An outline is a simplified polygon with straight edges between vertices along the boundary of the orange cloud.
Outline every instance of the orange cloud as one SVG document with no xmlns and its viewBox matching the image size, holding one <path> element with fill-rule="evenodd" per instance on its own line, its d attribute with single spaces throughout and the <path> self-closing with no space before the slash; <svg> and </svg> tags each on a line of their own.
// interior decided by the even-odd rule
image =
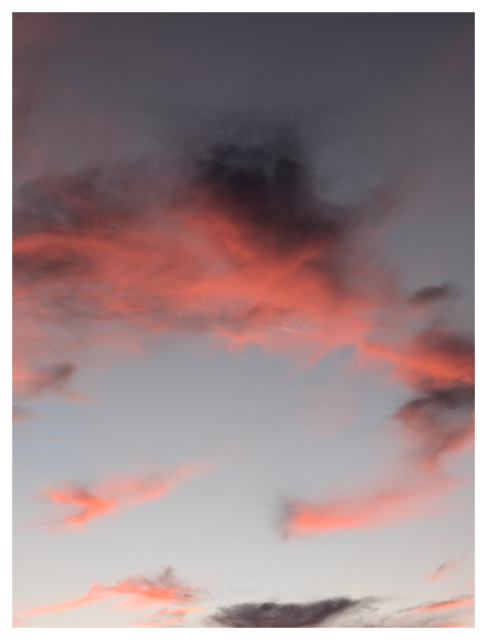
<svg viewBox="0 0 487 640">
<path fill-rule="evenodd" d="M 371 328 L 375 311 L 395 298 L 385 271 L 352 241 L 353 218 L 356 214 L 319 201 L 310 193 L 302 193 L 301 178 L 291 176 L 284 182 L 270 182 L 267 190 L 248 202 L 248 190 L 229 196 L 214 163 L 220 163 L 221 149 L 211 152 L 204 178 L 180 195 L 186 206 L 170 204 L 162 176 L 135 168 L 106 176 L 98 170 L 78 175 L 39 179 L 25 186 L 18 199 L 14 245 L 14 274 L 15 352 L 23 379 L 42 366 L 53 366 L 62 354 L 75 351 L 78 344 L 116 337 L 126 342 L 128 332 L 208 331 L 231 349 L 259 343 L 267 351 L 306 352 L 307 357 L 317 359 L 334 346 L 353 344 Z M 236 164 L 251 164 L 242 171 L 268 174 L 267 162 L 278 176 L 284 165 L 300 167 L 293 158 L 277 157 L 249 160 L 244 148 Z M 240 190 L 239 175 L 230 178 Z M 22 384 L 18 393 L 30 393 Z M 222 159 L 235 166 L 234 158 Z"/>
<path fill-rule="evenodd" d="M 172 569 L 168 568 L 164 573 L 152 580 L 142 577 L 130 577 L 112 586 L 104 586 L 94 583 L 87 593 L 81 597 L 76 599 L 28 609 L 15 614 L 15 619 L 21 621 L 34 616 L 52 614 L 84 607 L 99 602 L 124 596 L 129 596 L 119 605 L 125 609 L 142 609 L 157 606 L 163 603 L 168 604 L 190 603 L 202 597 L 202 591 L 196 588 L 182 586 L 174 575 Z"/>
<path fill-rule="evenodd" d="M 454 486 L 456 482 L 444 476 L 431 477 L 423 476 L 424 484 L 414 484 L 404 489 L 405 482 L 398 483 L 396 489 L 383 490 L 351 496 L 333 497 L 314 503 L 299 501 L 288 501 L 285 507 L 282 529 L 283 536 L 324 534 L 342 530 L 375 528 L 394 525 L 420 517 L 430 516 L 438 512 L 441 507 L 432 502 Z"/>
<path fill-rule="evenodd" d="M 381 343 L 377 341 L 365 340 L 362 344 L 363 354 L 383 359 L 393 364 L 396 376 L 412 386 L 422 385 L 426 382 L 440 388 L 462 385 L 471 385 L 474 381 L 474 347 L 472 341 L 468 338 L 457 334 L 450 330 L 433 328 L 421 332 L 404 342 L 399 341 L 395 344 Z"/>
<path fill-rule="evenodd" d="M 435 602 L 423 605 L 409 610 L 412 612 L 419 612 L 424 613 L 448 609 L 455 609 L 460 607 L 469 606 L 475 606 L 475 599 L 471 596 L 461 596 L 459 597 L 450 599 L 450 600 Z"/>
<path fill-rule="evenodd" d="M 74 175 L 41 178 L 25 186 L 18 198 L 14 243 L 14 328 L 15 380 L 17 393 L 27 395 L 49 389 L 60 391 L 67 379 L 53 375 L 80 344 L 101 342 L 123 343 L 151 332 L 207 332 L 228 348 L 242 349 L 253 343 L 270 352 L 283 352 L 316 361 L 333 348 L 355 345 L 363 358 L 378 358 L 391 364 L 399 380 L 413 386 L 427 379 L 445 385 L 473 384 L 473 353 L 468 343 L 449 330 L 430 329 L 410 339 L 406 324 L 410 303 L 386 268 L 374 259 L 366 241 L 367 205 L 359 211 L 346 210 L 318 199 L 309 187 L 306 169 L 298 154 L 275 145 L 254 148 L 216 145 L 202 162 L 191 185 L 170 194 L 162 176 L 146 168 L 119 168 L 110 173 L 98 169 Z M 370 339 L 386 312 L 403 315 L 399 333 L 391 343 Z"/>
<path fill-rule="evenodd" d="M 250 146 L 248 141 L 212 144 L 194 163 L 189 179 L 163 172 L 157 162 L 41 178 L 24 186 L 16 201 L 14 252 L 14 342 L 16 393 L 22 396 L 51 390 L 65 394 L 74 370 L 78 345 L 99 343 L 128 344 L 148 334 L 174 332 L 206 333 L 227 349 L 243 349 L 252 344 L 269 351 L 317 361 L 331 349 L 353 345 L 364 363 L 380 361 L 393 380 L 411 389 L 412 399 L 394 413 L 415 471 L 435 487 L 434 473 L 441 474 L 445 461 L 472 443 L 474 356 L 472 341 L 438 324 L 428 326 L 429 307 L 452 293 L 447 286 L 424 287 L 411 296 L 402 292 L 391 271 L 377 261 L 368 240 L 368 222 L 390 205 L 381 193 L 354 210 L 335 206 L 314 193 L 302 150 L 294 140 L 279 137 Z M 328 502 L 318 507 L 298 502 L 293 512 L 300 530 L 327 530 L 377 525 L 399 519 L 401 511 L 417 514 L 423 490 L 400 486 L 366 496 Z M 112 496 L 89 492 L 71 499 L 84 501 L 82 515 L 111 509 Z M 89 503 L 92 495 L 102 500 Z"/>
<path fill-rule="evenodd" d="M 68 484 L 61 488 L 49 488 L 44 492 L 51 502 L 76 509 L 74 513 L 67 514 L 58 523 L 46 523 L 53 531 L 60 527 L 76 527 L 80 529 L 86 522 L 111 513 L 119 513 L 140 504 L 163 497 L 180 483 L 201 472 L 206 468 L 201 465 L 189 464 L 178 468 L 168 475 L 158 475 L 154 474 L 145 476 L 127 475 L 117 475 L 93 488 L 88 489 Z"/>
</svg>

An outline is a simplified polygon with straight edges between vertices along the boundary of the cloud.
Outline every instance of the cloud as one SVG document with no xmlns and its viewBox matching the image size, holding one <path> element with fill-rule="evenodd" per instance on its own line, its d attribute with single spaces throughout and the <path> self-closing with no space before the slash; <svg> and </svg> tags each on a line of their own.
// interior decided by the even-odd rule
<svg viewBox="0 0 487 640">
<path fill-rule="evenodd" d="M 184 179 L 173 175 L 178 172 L 156 160 L 125 166 L 87 170 L 71 175 L 45 176 L 24 184 L 16 191 L 14 223 L 14 304 L 16 335 L 14 349 L 26 373 L 56 354 L 76 351 L 76 345 L 107 339 L 127 341 L 127 331 L 146 332 L 190 331 L 210 333 L 232 349 L 255 343 L 270 351 L 304 352 L 317 359 L 333 346 L 357 343 L 359 337 L 371 327 L 375 311 L 393 295 L 386 272 L 361 247 L 354 237 L 367 216 L 363 211 L 348 210 L 328 202 L 314 193 L 311 175 L 298 144 L 278 133 L 257 142 L 209 143 Z"/>
<path fill-rule="evenodd" d="M 473 413 L 474 405 L 474 385 L 459 385 L 454 387 L 425 389 L 424 393 L 411 400 L 396 411 L 395 416 L 403 424 L 406 435 L 414 446 L 415 454 L 420 456 L 421 462 L 426 468 L 435 469 L 439 468 L 444 457 L 460 451 L 473 441 L 474 427 Z"/>
<path fill-rule="evenodd" d="M 332 349 L 353 345 L 359 359 L 366 364 L 380 362 L 385 376 L 411 390 L 411 398 L 393 415 L 407 448 L 406 457 L 434 493 L 446 460 L 470 444 L 473 427 L 474 341 L 440 322 L 432 323 L 429 303 L 450 297 L 452 285 L 428 287 L 406 296 L 392 270 L 377 259 L 369 230 L 390 213 L 398 188 L 386 183 L 353 208 L 335 203 L 318 189 L 312 158 L 304 135 L 286 123 L 264 124 L 245 119 L 214 126 L 208 134 L 189 144 L 191 153 L 177 164 L 151 157 L 129 165 L 114 165 L 88 169 L 72 174 L 41 176 L 20 186 L 15 195 L 14 236 L 14 344 L 16 392 L 21 397 L 50 390 L 62 393 L 75 368 L 60 370 L 60 363 L 75 362 L 78 346 L 95 344 L 128 345 L 150 334 L 207 334 L 222 348 L 240 350 L 254 344 L 269 352 L 316 362 Z M 368 495 L 327 502 L 310 510 L 329 527 L 348 521 L 350 526 L 375 526 L 395 520 L 399 506 L 416 515 L 422 487 L 416 502 L 408 483 L 390 489 L 389 485 Z M 290 513 L 309 513 L 304 501 Z"/>
<path fill-rule="evenodd" d="M 459 628 L 473 626 L 467 623 L 468 618 L 460 619 L 452 619 L 450 613 L 460 608 L 474 606 L 473 596 L 460 596 L 443 601 L 426 603 L 397 611 L 391 614 L 381 615 L 380 609 L 376 608 L 371 615 L 361 615 L 346 622 L 343 626 L 358 628 Z"/>
<path fill-rule="evenodd" d="M 409 297 L 411 305 L 419 306 L 433 304 L 445 300 L 449 300 L 454 298 L 458 295 L 455 287 L 450 284 L 446 283 L 445 284 L 433 286 L 427 286 L 419 289 Z"/>
<path fill-rule="evenodd" d="M 435 388 L 445 388 L 453 386 L 470 385 L 474 383 L 475 352 L 473 342 L 471 338 L 446 327 L 433 326 L 416 333 L 405 340 L 390 344 L 377 342 L 370 340 L 364 340 L 362 344 L 363 355 L 381 359 L 392 364 L 394 376 L 410 387 L 421 391 L 424 387 Z"/>
<path fill-rule="evenodd" d="M 16 191 L 14 201 L 14 351 L 21 394 L 35 393 L 39 370 L 76 351 L 79 345 L 106 342 L 123 344 L 150 333 L 180 332 L 207 333 L 227 348 L 240 349 L 255 343 L 267 351 L 294 354 L 314 362 L 334 347 L 355 346 L 362 357 L 376 357 L 393 364 L 396 376 L 410 386 L 431 377 L 457 384 L 463 356 L 465 373 L 469 372 L 471 344 L 450 330 L 434 328 L 409 339 L 406 320 L 410 301 L 387 265 L 380 263 L 369 240 L 368 229 L 390 211 L 394 187 L 385 187 L 370 194 L 361 206 L 345 207 L 329 201 L 317 188 L 313 164 L 303 136 L 286 124 L 242 122 L 214 128 L 189 159 L 173 166 L 154 157 L 131 164 L 91 168 L 73 174 L 42 176 L 22 184 Z M 398 335 L 390 345 L 370 338 L 391 312 L 405 316 Z M 416 301 L 446 296 L 449 285 L 425 288 L 412 295 Z"/>
<path fill-rule="evenodd" d="M 15 422 L 30 419 L 36 417 L 36 413 L 30 409 L 23 406 L 17 403 L 14 403 L 12 409 L 12 416 L 13 422 Z"/>
<path fill-rule="evenodd" d="M 465 556 L 460 559 L 452 559 L 445 562 L 438 566 L 437 568 L 433 573 L 428 575 L 429 581 L 434 582 L 443 579 L 453 570 L 457 568 L 459 564 L 463 563 L 467 558 Z"/>
<path fill-rule="evenodd" d="M 37 523 L 47 526 L 51 531 L 64 530 L 74 527 L 80 529 L 88 521 L 110 514 L 117 514 L 143 503 L 161 498 L 182 482 L 206 469 L 202 465 L 194 464 L 190 464 L 179 467 L 166 475 L 155 474 L 142 476 L 124 474 L 115 475 L 111 478 L 91 488 L 87 488 L 70 484 L 59 487 L 52 487 L 45 490 L 45 494 L 51 503 L 63 505 L 69 508 L 69 512 L 58 521 Z"/>
<path fill-rule="evenodd" d="M 467 606 L 475 606 L 475 601 L 472 595 L 461 595 L 447 600 L 428 603 L 409 609 L 408 611 L 413 612 L 425 613 L 449 609 L 454 609 Z"/>
<path fill-rule="evenodd" d="M 456 483 L 445 476 L 430 478 L 423 476 L 416 478 L 417 483 L 398 481 L 396 488 L 390 487 L 354 495 L 332 496 L 317 502 L 290 500 L 285 501 L 281 525 L 282 536 L 326 534 L 343 530 L 360 530 L 392 526 L 422 517 L 434 515 L 441 509 L 434 501 L 453 487 Z"/>
<path fill-rule="evenodd" d="M 129 596 L 121 602 L 120 606 L 125 609 L 143 609 L 165 604 L 191 603 L 203 597 L 203 592 L 198 588 L 184 586 L 175 576 L 170 566 L 160 575 L 152 579 L 139 576 L 130 577 L 111 586 L 105 586 L 94 583 L 86 594 L 76 599 L 32 608 L 15 613 L 15 618 L 22 621 L 35 616 L 52 614 L 80 608 L 99 602 L 124 596 Z"/>
<path fill-rule="evenodd" d="M 148 613 L 141 619 L 133 622 L 132 625 L 138 627 L 156 628 L 163 627 L 177 623 L 182 622 L 189 613 L 205 611 L 207 607 L 178 607 L 176 608 L 165 608 L 153 613 Z"/>
<path fill-rule="evenodd" d="M 30 386 L 28 393 L 31 394 L 37 394 L 49 388 L 61 391 L 67 383 L 71 380 L 72 376 L 76 369 L 75 364 L 68 362 L 59 362 L 43 369 L 37 371 L 35 377 L 33 376 L 27 381 Z"/>
<path fill-rule="evenodd" d="M 393 364 L 393 375 L 403 381 L 415 394 L 412 399 L 396 410 L 393 417 L 400 426 L 399 433 L 408 446 L 398 458 L 398 468 L 408 468 L 409 473 L 388 478 L 383 487 L 370 492 L 349 496 L 332 496 L 315 503 L 297 500 L 287 500 L 281 529 L 284 536 L 326 533 L 343 529 L 363 529 L 395 525 L 401 522 L 438 513 L 439 508 L 430 502 L 458 485 L 455 481 L 448 479 L 444 472 L 446 462 L 472 444 L 474 431 L 474 346 L 469 338 L 443 328 L 434 327 L 419 332 L 403 344 L 389 344 L 364 341 L 364 354 L 380 357 Z"/>
<path fill-rule="evenodd" d="M 299 604 L 280 604 L 275 602 L 238 604 L 230 607 L 221 608 L 208 619 L 208 624 L 226 627 L 245 628 L 267 628 L 278 627 L 282 628 L 315 627 L 346 612 L 363 604 L 363 600 L 354 600 L 347 598 L 334 598 L 315 602 Z"/>
</svg>

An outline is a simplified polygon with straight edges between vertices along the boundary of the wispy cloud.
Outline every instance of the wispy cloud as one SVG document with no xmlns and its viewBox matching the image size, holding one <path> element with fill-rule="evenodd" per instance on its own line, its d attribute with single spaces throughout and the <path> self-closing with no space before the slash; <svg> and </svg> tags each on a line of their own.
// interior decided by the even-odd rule
<svg viewBox="0 0 487 640">
<path fill-rule="evenodd" d="M 461 596 L 454 597 L 448 600 L 426 603 L 408 610 L 408 611 L 413 612 L 425 613 L 449 609 L 454 609 L 467 606 L 475 606 L 475 601 L 472 595 L 463 595 Z"/>
<path fill-rule="evenodd" d="M 372 610 L 358 611 L 358 616 L 344 621 L 339 621 L 339 626 L 358 628 L 458 628 L 473 626 L 470 620 L 471 612 L 461 610 L 474 606 L 474 598 L 470 595 L 453 597 L 447 600 L 423 603 L 419 605 L 400 610 L 384 615 L 379 607 L 375 606 Z M 375 598 L 372 602 L 378 603 L 381 599 Z"/>
<path fill-rule="evenodd" d="M 175 577 L 172 568 L 167 568 L 164 573 L 152 579 L 139 576 L 131 577 L 110 586 L 105 586 L 94 583 L 87 593 L 76 599 L 32 608 L 14 613 L 14 618 L 19 621 L 25 621 L 32 617 L 57 613 L 80 608 L 99 602 L 126 596 L 118 606 L 125 609 L 144 609 L 159 606 L 163 604 L 185 604 L 194 602 L 204 597 L 203 591 L 198 588 L 185 586 Z"/>
<path fill-rule="evenodd" d="M 314 502 L 291 500 L 285 501 L 281 523 L 281 529 L 283 536 L 324 534 L 342 530 L 367 529 L 391 526 L 426 516 L 430 516 L 439 512 L 439 507 L 434 501 L 455 486 L 456 482 L 442 475 L 434 479 L 423 476 L 424 484 L 402 481 L 398 483 L 396 488 L 389 488 L 349 495 L 336 495 Z"/>
<path fill-rule="evenodd" d="M 110 514 L 118 514 L 126 510 L 146 502 L 159 499 L 175 488 L 179 484 L 195 475 L 209 469 L 200 464 L 188 464 L 175 469 L 171 472 L 164 475 L 153 474 L 144 476 L 125 474 L 116 475 L 92 487 L 85 487 L 68 484 L 56 488 L 52 487 L 45 490 L 45 495 L 51 503 L 62 505 L 68 508 L 68 512 L 58 521 L 37 523 L 47 526 L 51 531 L 68 530 L 72 528 L 81 529 L 86 522 Z"/>
<path fill-rule="evenodd" d="M 466 337 L 437 328 L 431 328 L 419 333 L 403 345 L 390 345 L 365 342 L 363 353 L 383 358 L 393 364 L 392 374 L 402 381 L 415 393 L 414 397 L 397 410 L 393 416 L 399 427 L 398 433 L 407 445 L 398 460 L 398 467 L 403 469 L 402 476 L 388 477 L 382 488 L 350 496 L 331 496 L 317 503 L 297 500 L 287 500 L 282 528 L 284 535 L 319 533 L 326 533 L 341 529 L 357 529 L 386 526 L 439 512 L 430 500 L 440 497 L 459 484 L 445 474 L 445 465 L 450 459 L 473 444 L 474 422 L 474 344 Z"/>
<path fill-rule="evenodd" d="M 143 618 L 132 623 L 133 626 L 139 627 L 156 628 L 163 627 L 184 621 L 185 617 L 191 613 L 206 611 L 206 607 L 187 607 L 165 608 L 153 613 L 145 614 Z"/>
<path fill-rule="evenodd" d="M 434 582 L 444 579 L 462 563 L 467 559 L 464 555 L 461 559 L 452 559 L 445 562 L 438 566 L 434 572 L 428 575 L 429 581 Z"/>
<path fill-rule="evenodd" d="M 30 409 L 21 405 L 18 403 L 14 403 L 12 409 L 12 418 L 13 422 L 16 422 L 29 419 L 36 417 L 36 413 Z"/>
<path fill-rule="evenodd" d="M 409 299 L 410 299 L 411 304 L 418 306 L 433 304 L 446 300 L 450 300 L 456 297 L 458 293 L 455 287 L 450 284 L 446 283 L 441 285 L 423 287 L 412 294 Z"/>
</svg>

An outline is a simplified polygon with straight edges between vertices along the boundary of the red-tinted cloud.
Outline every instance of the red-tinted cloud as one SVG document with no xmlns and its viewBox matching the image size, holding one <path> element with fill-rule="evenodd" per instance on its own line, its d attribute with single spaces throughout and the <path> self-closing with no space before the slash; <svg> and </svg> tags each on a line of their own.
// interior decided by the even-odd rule
<svg viewBox="0 0 487 640">
<path fill-rule="evenodd" d="M 125 343 L 151 333 L 180 332 L 207 333 L 229 349 L 242 349 L 253 343 L 270 352 L 280 352 L 316 361 L 331 349 L 354 345 L 363 362 L 381 361 L 392 380 L 411 389 L 411 399 L 394 413 L 414 474 L 421 473 L 433 493 L 446 460 L 472 443 L 474 356 L 472 341 L 449 328 L 428 322 L 428 307 L 451 292 L 446 286 L 424 287 L 411 297 L 402 292 L 390 270 L 376 260 L 367 239 L 368 223 L 389 206 L 391 200 L 376 194 L 358 209 L 343 209 L 317 195 L 302 151 L 291 136 L 266 136 L 261 141 L 253 145 L 248 140 L 212 143 L 183 178 L 156 161 L 108 170 L 92 169 L 73 175 L 44 177 L 23 186 L 16 198 L 14 253 L 14 349 L 18 395 L 26 395 L 51 390 L 66 393 L 78 345 L 102 342 Z M 392 522 L 401 511 L 416 515 L 423 490 L 404 484 L 392 490 L 388 488 L 343 501 L 333 498 L 320 506 L 308 507 L 305 501 L 292 508 L 300 528 L 330 530 Z M 104 503 L 97 503 L 97 509 L 111 509 Z"/>
<path fill-rule="evenodd" d="M 318 502 L 290 501 L 286 504 L 282 526 L 283 535 L 307 535 L 331 533 L 335 531 L 351 529 L 366 529 L 390 526 L 421 517 L 429 516 L 438 512 L 438 508 L 433 501 L 452 488 L 454 482 L 443 476 L 433 479 L 424 477 L 425 482 L 420 486 L 416 484 L 407 486 L 406 482 L 399 483 L 397 489 L 378 490 L 351 496 L 333 496 Z"/>
<path fill-rule="evenodd" d="M 25 185 L 17 195 L 14 246 L 14 351 L 18 394 L 29 394 L 60 386 L 40 372 L 53 371 L 79 344 L 106 341 L 127 343 L 130 336 L 142 336 L 148 332 L 188 331 L 210 333 L 228 348 L 240 349 L 256 343 L 266 350 L 297 354 L 316 361 L 332 348 L 355 345 L 363 357 L 375 357 L 392 364 L 397 378 L 411 386 L 430 379 L 438 386 L 472 384 L 473 356 L 469 345 L 450 330 L 430 329 L 410 338 L 406 325 L 409 297 L 402 295 L 389 270 L 372 257 L 366 232 L 369 210 L 387 209 L 381 197 L 355 210 L 346 210 L 316 197 L 301 153 L 288 141 L 278 139 L 258 145 L 215 144 L 197 163 L 189 184 L 174 191 L 167 184 L 175 179 L 168 168 L 149 163 L 103 171 L 96 169 L 73 175 L 46 177 Z M 371 332 L 383 326 L 384 313 L 402 313 L 404 326 L 391 343 L 370 339 Z M 432 287 L 419 291 L 421 300 L 431 296 Z"/>
<path fill-rule="evenodd" d="M 380 357 L 393 364 L 393 373 L 416 393 L 411 400 L 397 410 L 394 417 L 400 426 L 400 434 L 407 444 L 407 449 L 400 460 L 401 464 L 408 463 L 410 477 L 423 480 L 412 485 L 409 479 L 389 479 L 382 490 L 349 497 L 330 497 L 322 502 L 288 501 L 282 530 L 285 535 L 323 533 L 344 529 L 356 529 L 387 526 L 435 512 L 428 501 L 444 493 L 455 485 L 446 478 L 443 469 L 449 459 L 473 444 L 474 426 L 474 348 L 470 340 L 443 330 L 431 329 L 417 335 L 403 345 L 399 343 L 393 346 L 365 341 L 362 345 L 363 355 Z"/>
<path fill-rule="evenodd" d="M 174 575 L 172 569 L 168 568 L 164 573 L 154 579 L 149 579 L 142 577 L 130 577 L 111 586 L 105 586 L 94 583 L 86 594 L 76 599 L 28 609 L 15 613 L 15 618 L 21 621 L 34 616 L 51 614 L 81 608 L 102 601 L 117 598 L 121 596 L 127 596 L 119 605 L 125 609 L 143 609 L 158 606 L 162 604 L 182 604 L 195 602 L 204 596 L 199 588 L 183 586 Z"/>
<path fill-rule="evenodd" d="M 160 475 L 154 474 L 145 476 L 129 475 L 117 475 L 91 488 L 86 488 L 68 484 L 59 488 L 49 488 L 44 492 L 50 501 L 71 508 L 67 514 L 60 521 L 53 523 L 47 523 L 51 530 L 65 529 L 72 527 L 81 528 L 86 522 L 112 513 L 116 514 L 140 504 L 163 497 L 180 483 L 205 469 L 202 465 L 189 464 L 176 469 L 168 475 Z"/>
<path fill-rule="evenodd" d="M 264 147 L 255 153 L 243 148 L 219 149 L 218 144 L 201 164 L 191 185 L 175 195 L 168 190 L 162 168 L 141 165 L 107 172 L 95 170 L 71 176 L 43 178 L 23 186 L 16 199 L 14 251 L 15 354 L 21 383 L 41 367 L 52 367 L 78 344 L 108 339 L 126 342 L 128 333 L 180 331 L 208 332 L 233 349 L 257 343 L 268 351 L 305 352 L 307 357 L 317 359 L 334 346 L 354 344 L 371 328 L 376 310 L 395 297 L 386 272 L 353 239 L 354 220 L 358 214 L 317 200 L 306 183 L 304 164 L 287 152 Z M 18 393 L 32 393 L 24 383 Z"/>
<path fill-rule="evenodd" d="M 449 609 L 455 609 L 460 607 L 469 606 L 475 606 L 475 601 L 473 596 L 458 596 L 460 597 L 453 598 L 449 600 L 434 602 L 426 604 L 410 609 L 411 612 L 428 613 L 428 612 L 444 610 Z"/>
</svg>

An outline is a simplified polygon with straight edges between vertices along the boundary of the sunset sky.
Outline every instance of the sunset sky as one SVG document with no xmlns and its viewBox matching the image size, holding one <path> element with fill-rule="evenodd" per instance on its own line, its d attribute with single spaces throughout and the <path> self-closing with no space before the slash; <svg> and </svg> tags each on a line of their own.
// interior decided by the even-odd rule
<svg viewBox="0 0 487 640">
<path fill-rule="evenodd" d="M 39 628 L 474 627 L 474 15 L 470 13 L 228 14 L 16 13 L 13 20 L 13 385 L 13 626 Z"/>
</svg>

